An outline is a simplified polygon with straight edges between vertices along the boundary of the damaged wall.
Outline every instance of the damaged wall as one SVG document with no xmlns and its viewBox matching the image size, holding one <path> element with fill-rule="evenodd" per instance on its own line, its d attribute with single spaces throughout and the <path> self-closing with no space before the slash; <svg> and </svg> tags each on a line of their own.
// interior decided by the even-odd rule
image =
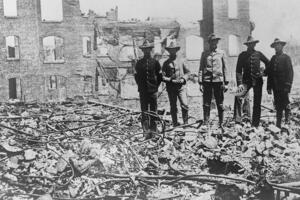
<svg viewBox="0 0 300 200">
<path fill-rule="evenodd" d="M 0 77 L 0 101 L 6 101 L 10 98 L 15 98 L 28 101 L 52 101 L 59 100 L 78 95 L 89 95 L 93 94 L 95 89 L 96 57 L 92 47 L 94 43 L 94 26 L 93 21 L 96 17 L 100 22 L 117 20 L 118 14 L 117 8 L 109 11 L 106 16 L 98 16 L 92 12 L 90 15 L 85 16 L 81 14 L 79 0 L 62 0 L 62 9 L 63 17 L 62 21 L 49 20 L 42 20 L 41 0 L 17 0 L 17 15 L 13 16 L 8 16 L 0 15 L 0 26 L 1 30 L 0 37 L 1 53 L 0 58 L 2 61 L 0 68 L 1 72 Z M 83 37 L 90 37 L 90 48 L 89 55 L 84 55 L 83 44 Z M 50 77 L 57 77 L 55 87 L 49 87 L 49 81 Z M 4 38 L 15 35 L 18 40 L 8 41 Z M 4 13 L 3 0 L 0 0 L 0 13 Z M 13 47 L 15 41 L 17 49 Z M 16 91 L 17 95 L 10 95 Z M 16 56 L 12 60 L 10 56 Z M 12 80 L 16 77 L 16 81 Z"/>
</svg>

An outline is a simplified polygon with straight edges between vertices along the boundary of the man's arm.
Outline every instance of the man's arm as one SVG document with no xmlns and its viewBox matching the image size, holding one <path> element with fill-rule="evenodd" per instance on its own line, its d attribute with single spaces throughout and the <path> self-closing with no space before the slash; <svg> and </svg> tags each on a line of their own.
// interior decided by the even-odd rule
<svg viewBox="0 0 300 200">
<path fill-rule="evenodd" d="M 260 59 L 265 65 L 264 75 L 265 77 L 268 73 L 269 63 L 270 62 L 268 58 L 261 52 L 260 53 Z"/>
<path fill-rule="evenodd" d="M 272 88 L 273 90 L 272 82 L 273 84 L 273 72 L 272 74 L 273 67 L 274 57 L 272 57 L 267 69 L 267 72 L 266 73 L 268 78 L 267 79 L 267 90 L 270 95 L 271 93 Z"/>
<path fill-rule="evenodd" d="M 134 77 L 137 84 L 139 84 L 138 76 L 139 74 L 138 69 L 139 71 L 138 66 L 140 62 L 138 61 L 135 65 L 135 70 Z"/>
<path fill-rule="evenodd" d="M 185 59 L 182 64 L 183 70 L 184 75 L 183 76 L 182 78 L 186 81 L 187 81 L 190 74 L 190 71 L 187 67 L 187 62 Z"/>
<path fill-rule="evenodd" d="M 205 52 L 203 52 L 201 56 L 200 64 L 198 74 L 198 83 L 201 84 L 203 83 L 203 73 L 206 63 L 206 59 Z"/>
<path fill-rule="evenodd" d="M 236 80 L 237 86 L 238 86 L 242 84 L 243 70 L 243 62 L 242 64 L 243 57 L 243 53 L 241 53 L 238 57 L 238 59 L 236 69 Z"/>
<path fill-rule="evenodd" d="M 157 75 L 158 87 L 162 81 L 162 72 L 160 63 L 157 61 L 155 61 L 156 77 Z"/>
<path fill-rule="evenodd" d="M 225 53 L 223 53 L 222 59 L 222 63 L 223 77 L 225 85 L 229 84 L 228 83 L 227 79 L 228 75 L 227 70 L 225 59 Z"/>
<path fill-rule="evenodd" d="M 292 86 L 294 74 L 293 68 L 292 64 L 291 59 L 288 55 L 287 57 L 286 62 L 287 74 L 286 78 L 287 77 L 285 84 L 285 87 L 288 92 L 290 92 Z"/>
</svg>

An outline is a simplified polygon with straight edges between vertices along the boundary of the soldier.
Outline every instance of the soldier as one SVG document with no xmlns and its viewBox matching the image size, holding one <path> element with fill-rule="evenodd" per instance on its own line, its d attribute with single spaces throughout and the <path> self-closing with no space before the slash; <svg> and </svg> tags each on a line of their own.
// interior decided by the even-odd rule
<svg viewBox="0 0 300 200">
<path fill-rule="evenodd" d="M 169 58 L 164 63 L 162 68 L 163 76 L 163 81 L 166 82 L 166 86 L 170 103 L 170 107 L 172 120 L 174 127 L 179 125 L 177 117 L 177 98 L 178 98 L 181 106 L 183 122 L 184 124 L 188 124 L 188 107 L 187 90 L 186 85 L 188 77 L 190 73 L 189 69 L 187 67 L 185 60 L 181 59 L 178 59 L 176 54 L 180 47 L 176 46 L 175 42 L 171 42 L 169 46 L 164 48 L 169 52 Z"/>
<path fill-rule="evenodd" d="M 212 97 L 212 93 L 214 92 L 214 98 L 215 96 L 217 106 L 219 119 L 219 124 L 222 128 L 223 120 L 223 114 L 224 110 L 223 106 L 224 96 L 224 92 L 226 92 L 227 88 L 228 81 L 226 79 L 226 74 L 225 55 L 222 50 L 217 49 L 218 42 L 221 38 L 215 36 L 215 33 L 208 36 L 209 50 L 203 52 L 201 58 L 200 64 L 198 81 L 200 85 L 200 91 L 203 92 L 203 106 L 204 120 L 204 124 L 208 124 L 209 119 L 210 115 L 210 109 Z"/>
<path fill-rule="evenodd" d="M 263 76 L 265 71 L 263 67 L 259 64 L 261 60 L 267 68 L 269 61 L 260 51 L 255 51 L 255 47 L 259 40 L 255 40 L 252 36 L 249 36 L 244 44 L 247 46 L 247 50 L 241 53 L 238 58 L 236 70 L 237 83 L 238 87 L 242 86 L 246 90 L 245 94 L 247 94 L 250 89 L 253 88 L 254 98 L 253 107 L 252 122 L 252 126 L 257 127 L 259 126 L 261 111 L 262 88 L 263 84 Z M 241 101 L 235 101 L 235 106 L 237 118 L 241 118 Z"/>
<path fill-rule="evenodd" d="M 283 109 L 285 112 L 285 122 L 288 123 L 289 121 L 290 110 L 289 103 L 289 93 L 290 93 L 293 81 L 293 68 L 292 63 L 290 58 L 287 54 L 283 53 L 283 47 L 285 46 L 286 42 L 280 40 L 277 37 L 271 45 L 271 47 L 275 49 L 275 55 L 271 58 L 270 65 L 268 71 L 268 79 L 267 88 L 268 94 L 272 94 L 273 90 L 274 97 L 274 101 L 276 112 L 276 119 L 277 117 L 276 126 L 281 128 L 281 122 L 283 114 Z"/>
<path fill-rule="evenodd" d="M 138 86 L 138 90 L 140 95 L 140 102 L 142 114 L 142 126 L 144 131 L 147 132 L 149 127 L 151 131 L 146 134 L 146 139 L 152 138 L 152 132 L 156 130 L 156 126 L 155 117 L 152 115 L 149 116 L 146 112 L 150 112 L 154 114 L 157 112 L 157 96 L 158 88 L 161 82 L 162 78 L 161 71 L 161 67 L 158 61 L 151 57 L 151 52 L 154 46 L 155 45 L 151 44 L 146 39 L 142 46 L 138 47 L 144 52 L 144 57 L 138 61 L 135 67 L 135 80 Z M 150 117 L 150 124 L 148 123 Z M 150 106 L 150 111 L 149 109 Z"/>
</svg>

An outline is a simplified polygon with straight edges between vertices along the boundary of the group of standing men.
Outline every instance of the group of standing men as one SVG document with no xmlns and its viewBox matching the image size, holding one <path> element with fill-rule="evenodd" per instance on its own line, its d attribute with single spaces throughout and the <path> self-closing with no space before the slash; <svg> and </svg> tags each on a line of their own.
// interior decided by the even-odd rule
<svg viewBox="0 0 300 200">
<path fill-rule="evenodd" d="M 274 97 L 274 102 L 277 113 L 277 119 L 276 126 L 281 127 L 282 114 L 285 110 L 285 118 L 288 122 L 290 113 L 289 104 L 289 95 L 293 81 L 293 69 L 290 57 L 282 51 L 286 43 L 276 38 L 270 46 L 275 49 L 275 54 L 270 61 L 259 51 L 255 50 L 255 46 L 259 41 L 250 36 L 245 43 L 247 50 L 241 53 L 238 57 L 236 69 L 236 81 L 240 94 L 235 98 L 234 107 L 234 117 L 236 122 L 240 124 L 242 117 L 242 101 L 248 98 L 248 91 L 253 87 L 253 105 L 252 126 L 258 127 L 260 121 L 263 80 L 263 76 L 268 76 L 267 87 L 267 91 L 270 95 L 273 91 Z M 135 68 L 135 78 L 140 96 L 140 100 L 142 115 L 142 125 L 144 130 L 156 131 L 157 94 L 161 81 L 165 82 L 170 104 L 170 110 L 173 126 L 178 126 L 177 109 L 177 99 L 179 99 L 182 111 L 182 117 L 184 125 L 188 123 L 188 115 L 187 82 L 190 72 L 184 59 L 177 58 L 176 54 L 181 49 L 173 41 L 165 48 L 169 53 L 169 58 L 163 63 L 162 68 L 158 61 L 151 56 L 151 52 L 155 45 L 146 40 L 140 48 L 144 52 L 144 57 L 137 62 Z M 209 123 L 212 94 L 215 98 L 218 112 L 219 124 L 222 127 L 224 115 L 224 94 L 228 88 L 225 52 L 217 48 L 220 38 L 215 36 L 215 34 L 210 34 L 208 38 L 209 49 L 203 52 L 201 58 L 198 79 L 200 90 L 203 94 L 203 111 L 204 125 Z M 262 68 L 261 60 L 266 65 Z M 146 137 L 152 138 L 151 133 Z"/>
</svg>

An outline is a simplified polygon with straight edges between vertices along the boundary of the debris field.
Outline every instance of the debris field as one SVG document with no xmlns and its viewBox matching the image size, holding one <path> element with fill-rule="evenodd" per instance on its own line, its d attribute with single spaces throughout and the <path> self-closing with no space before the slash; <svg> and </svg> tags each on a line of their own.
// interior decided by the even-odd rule
<svg viewBox="0 0 300 200">
<path fill-rule="evenodd" d="M 274 126 L 275 115 L 263 118 L 261 127 L 253 129 L 247 119 L 241 124 L 235 124 L 229 116 L 222 130 L 213 122 L 205 129 L 201 124 L 201 120 L 195 121 L 188 125 L 173 128 L 170 122 L 162 116 L 158 117 L 159 130 L 154 138 L 145 140 L 140 122 L 141 112 L 104 104 L 94 101 L 87 101 L 75 100 L 54 104 L 28 104 L 20 103 L 0 105 L 0 199 L 34 199 L 45 200 L 60 199 L 64 200 L 77 199 L 195 199 L 203 200 L 218 199 L 226 200 L 251 199 L 275 199 L 274 194 L 277 190 L 277 198 L 296 199 L 300 192 L 299 173 L 300 161 L 300 128 L 299 124 L 300 112 L 298 103 L 293 104 L 293 117 L 289 124 L 284 126 L 281 130 Z"/>
</svg>

